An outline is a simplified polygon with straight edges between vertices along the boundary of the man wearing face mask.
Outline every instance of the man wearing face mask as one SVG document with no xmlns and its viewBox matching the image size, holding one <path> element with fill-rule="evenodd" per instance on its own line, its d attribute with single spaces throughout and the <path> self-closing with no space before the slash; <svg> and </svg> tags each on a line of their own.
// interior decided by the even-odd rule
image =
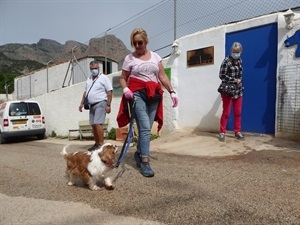
<svg viewBox="0 0 300 225">
<path fill-rule="evenodd" d="M 241 133 L 241 120 L 242 98 L 243 94 L 242 75 L 243 70 L 242 65 L 241 55 L 242 51 L 242 45 L 238 42 L 234 42 L 231 48 L 231 54 L 224 59 L 220 67 L 219 77 L 223 83 L 228 84 L 236 84 L 235 95 L 231 97 L 221 93 L 221 95 L 223 106 L 223 110 L 222 115 L 220 121 L 220 128 L 219 141 L 225 141 L 226 129 L 227 124 L 229 115 L 230 115 L 231 105 L 233 105 L 234 115 L 234 129 L 235 137 L 239 140 L 243 140 L 244 136 Z"/>
<path fill-rule="evenodd" d="M 84 105 L 84 101 L 87 94 L 89 102 L 90 103 L 89 116 L 90 125 L 92 126 L 95 143 L 92 147 L 87 150 L 91 151 L 95 150 L 99 148 L 103 145 L 104 141 L 104 135 L 102 126 L 105 121 L 106 113 L 110 113 L 111 111 L 112 92 L 113 88 L 110 79 L 99 71 L 99 65 L 97 61 L 91 61 L 90 66 L 91 76 L 87 79 L 86 83 L 85 88 L 79 108 L 80 113 Z"/>
</svg>

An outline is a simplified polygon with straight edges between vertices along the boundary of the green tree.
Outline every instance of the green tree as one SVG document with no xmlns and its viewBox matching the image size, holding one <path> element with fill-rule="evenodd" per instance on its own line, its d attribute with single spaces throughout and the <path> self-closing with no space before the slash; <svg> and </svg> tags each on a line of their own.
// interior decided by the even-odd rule
<svg viewBox="0 0 300 225">
<path fill-rule="evenodd" d="M 20 75 L 17 74 L 7 73 L 2 74 L 0 74 L 0 93 L 5 94 L 6 92 L 6 88 L 5 88 L 6 86 L 5 85 L 9 86 L 8 87 L 8 94 L 11 94 L 14 90 L 14 78 Z"/>
</svg>

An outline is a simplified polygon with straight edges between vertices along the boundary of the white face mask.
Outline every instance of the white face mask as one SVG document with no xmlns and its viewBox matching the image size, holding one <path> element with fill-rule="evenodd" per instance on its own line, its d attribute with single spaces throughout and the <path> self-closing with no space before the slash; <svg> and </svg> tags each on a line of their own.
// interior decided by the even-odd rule
<svg viewBox="0 0 300 225">
<path fill-rule="evenodd" d="M 91 72 L 93 76 L 97 76 L 99 72 L 99 70 L 98 69 L 95 69 L 91 70 Z"/>
<path fill-rule="evenodd" d="M 239 59 L 241 55 L 241 53 L 231 53 L 231 57 L 234 59 Z"/>
</svg>

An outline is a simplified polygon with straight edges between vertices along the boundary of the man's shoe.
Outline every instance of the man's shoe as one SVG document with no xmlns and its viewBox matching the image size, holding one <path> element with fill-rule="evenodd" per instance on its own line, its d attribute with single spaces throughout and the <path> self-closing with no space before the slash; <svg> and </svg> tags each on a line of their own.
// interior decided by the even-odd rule
<svg viewBox="0 0 300 225">
<path fill-rule="evenodd" d="M 93 151 L 100 148 L 102 146 L 95 143 L 92 147 L 88 148 L 88 151 Z"/>
<path fill-rule="evenodd" d="M 244 136 L 240 133 L 242 132 L 239 132 L 235 134 L 235 137 L 239 140 L 244 140 Z"/>
<path fill-rule="evenodd" d="M 140 163 L 140 172 L 143 176 L 148 177 L 152 177 L 154 176 L 154 172 L 151 168 L 149 162 L 144 162 Z"/>
<path fill-rule="evenodd" d="M 137 167 L 140 167 L 140 165 L 142 162 L 140 155 L 140 153 L 136 151 L 134 154 L 134 159 L 136 163 Z"/>
<path fill-rule="evenodd" d="M 220 133 L 219 136 L 219 141 L 224 142 L 225 140 L 225 133 Z"/>
</svg>

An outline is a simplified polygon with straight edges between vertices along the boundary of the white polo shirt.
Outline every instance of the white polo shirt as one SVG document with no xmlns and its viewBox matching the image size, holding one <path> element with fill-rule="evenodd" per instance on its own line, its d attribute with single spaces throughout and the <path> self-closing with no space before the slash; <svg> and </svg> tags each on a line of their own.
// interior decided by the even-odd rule
<svg viewBox="0 0 300 225">
<path fill-rule="evenodd" d="M 100 73 L 94 84 L 93 83 L 94 81 L 91 75 L 86 82 L 85 91 L 87 95 L 88 93 L 88 99 L 90 104 L 94 104 L 99 102 L 107 100 L 107 92 L 111 91 L 113 90 L 112 83 L 109 78 L 105 75 L 101 73 Z M 92 87 L 90 90 L 91 85 Z"/>
</svg>

